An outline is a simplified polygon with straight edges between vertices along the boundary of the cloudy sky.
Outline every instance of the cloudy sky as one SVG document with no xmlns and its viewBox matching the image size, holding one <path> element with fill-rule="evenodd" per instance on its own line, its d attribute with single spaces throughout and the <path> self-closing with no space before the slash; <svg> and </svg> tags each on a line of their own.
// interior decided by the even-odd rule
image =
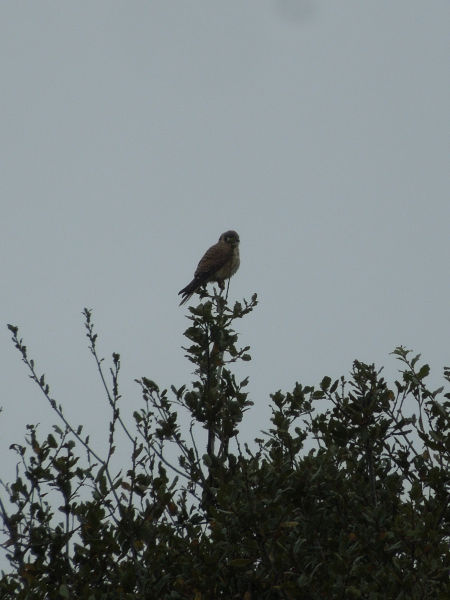
<svg viewBox="0 0 450 600">
<path fill-rule="evenodd" d="M 241 268 L 231 282 L 231 300 L 258 294 L 260 302 L 254 313 L 238 325 L 242 345 L 251 345 L 253 358 L 238 373 L 251 378 L 248 389 L 255 404 L 243 425 L 244 437 L 251 440 L 267 425 L 270 392 L 291 389 L 297 380 L 307 384 L 348 373 L 355 358 L 385 366 L 389 376 L 397 367 L 390 353 L 400 343 L 415 350 L 431 363 L 437 388 L 443 366 L 450 364 L 449 329 L 450 180 L 447 167 L 450 94 L 447 59 L 449 11 L 448 1 L 390 0 L 268 0 L 32 1 L 3 0 L 0 7 L 1 129 L 1 329 L 0 340 L 1 381 L 0 450 L 3 479 L 10 475 L 15 461 L 7 446 L 22 439 L 26 423 L 40 422 L 44 433 L 57 418 L 29 380 L 5 324 L 17 324 L 40 371 L 45 372 L 53 393 L 75 425 L 82 422 L 101 447 L 107 433 L 108 408 L 87 347 L 81 312 L 85 306 L 93 309 L 103 356 L 119 351 L 122 358 L 122 415 L 128 415 L 142 403 L 134 378 L 144 375 L 164 386 L 191 381 L 191 367 L 181 351 L 187 309 L 179 307 L 177 293 L 190 279 L 201 255 L 226 229 L 237 229 L 241 238 Z"/>
</svg>

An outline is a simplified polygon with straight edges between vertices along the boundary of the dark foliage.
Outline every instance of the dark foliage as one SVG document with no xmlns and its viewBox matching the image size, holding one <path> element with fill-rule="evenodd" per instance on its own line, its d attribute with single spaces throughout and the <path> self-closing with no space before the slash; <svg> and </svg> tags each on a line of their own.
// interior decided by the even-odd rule
<svg viewBox="0 0 450 600">
<path fill-rule="evenodd" d="M 389 386 L 374 366 L 355 361 L 348 380 L 324 378 L 318 387 L 296 385 L 292 393 L 273 393 L 271 425 L 251 447 L 239 440 L 239 424 L 251 404 L 245 391 L 247 380 L 237 381 L 232 371 L 233 362 L 250 360 L 248 349 L 239 347 L 234 323 L 255 309 L 256 297 L 230 307 L 221 295 L 203 295 L 200 305 L 189 309 L 186 356 L 194 364 L 195 378 L 192 384 L 168 391 L 146 377 L 138 380 L 144 402 L 132 421 L 121 413 L 119 388 L 120 356 L 114 353 L 108 376 L 97 353 L 97 338 L 89 309 L 84 311 L 87 336 L 111 410 L 108 451 L 98 455 L 82 427 L 73 427 L 52 395 L 44 376 L 39 374 L 15 326 L 9 326 L 13 341 L 33 378 L 56 413 L 59 425 L 43 436 L 34 425 L 28 425 L 25 443 L 12 446 L 18 457 L 17 480 L 1 487 L 0 512 L 3 534 L 2 547 L 11 567 L 0 579 L 1 599 L 190 599 L 387 599 L 443 599 L 449 597 L 450 538 L 449 517 L 450 394 L 441 389 L 431 392 L 424 382 L 430 370 L 401 346 L 393 352 L 402 364 L 400 380 Z M 130 463 L 116 472 L 113 457 L 118 434 L 125 435 L 130 447 Z M 204 450 L 199 445 L 199 427 L 208 432 Z M 448 368 L 443 379 L 450 381 Z"/>
</svg>

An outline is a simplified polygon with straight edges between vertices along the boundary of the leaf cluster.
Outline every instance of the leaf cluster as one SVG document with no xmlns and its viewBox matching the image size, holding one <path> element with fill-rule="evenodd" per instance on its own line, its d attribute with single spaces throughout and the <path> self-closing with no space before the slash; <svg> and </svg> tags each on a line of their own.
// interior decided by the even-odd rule
<svg viewBox="0 0 450 600">
<path fill-rule="evenodd" d="M 7 599 L 70 598 L 103 599 L 295 599 L 300 598 L 423 599 L 448 598 L 449 536 L 450 393 L 429 390 L 426 383 L 430 368 L 401 346 L 393 352 L 401 365 L 399 381 L 389 386 L 376 366 L 354 361 L 349 377 L 333 381 L 325 376 L 317 387 L 296 383 L 292 392 L 271 394 L 272 415 L 267 429 L 250 445 L 240 439 L 239 430 L 244 414 L 252 404 L 245 389 L 249 379 L 237 381 L 232 369 L 235 362 L 250 360 L 249 347 L 240 348 L 234 323 L 250 314 L 257 304 L 256 296 L 230 307 L 222 295 L 203 293 L 200 305 L 189 309 L 185 354 L 194 367 L 192 383 L 163 390 L 146 375 L 137 380 L 142 396 L 142 408 L 131 417 L 121 415 L 119 386 L 120 356 L 115 353 L 108 373 L 99 357 L 91 310 L 84 309 L 86 333 L 111 412 L 108 447 L 102 454 L 81 427 L 71 425 L 35 365 L 15 326 L 9 326 L 12 338 L 30 374 L 60 421 L 43 436 L 36 425 L 28 425 L 24 443 L 11 447 L 17 455 L 17 474 L 14 482 L 1 484 L 0 509 L 3 537 L 1 545 L 11 568 L 0 579 L 0 597 Z M 129 464 L 115 471 L 113 458 L 119 433 L 129 444 Z M 444 381 L 450 382 L 450 370 L 444 370 Z"/>
</svg>

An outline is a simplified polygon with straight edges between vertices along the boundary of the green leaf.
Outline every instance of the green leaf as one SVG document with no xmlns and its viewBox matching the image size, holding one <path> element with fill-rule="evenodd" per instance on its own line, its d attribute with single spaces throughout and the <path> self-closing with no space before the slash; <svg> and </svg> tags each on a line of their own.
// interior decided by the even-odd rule
<svg viewBox="0 0 450 600">
<path fill-rule="evenodd" d="M 232 559 L 229 564 L 233 567 L 240 568 L 246 567 L 250 565 L 254 562 L 252 559 L 244 558 L 239 558 L 235 559 Z"/>
<path fill-rule="evenodd" d="M 332 385 L 329 391 L 331 393 L 329 394 L 333 394 L 336 390 L 339 384 L 339 380 L 335 380 L 335 381 Z"/>
<path fill-rule="evenodd" d="M 426 364 L 422 366 L 418 373 L 418 377 L 419 379 L 423 379 L 427 377 L 428 376 L 430 372 L 430 368 L 428 364 Z"/>
<path fill-rule="evenodd" d="M 322 380 L 320 386 L 321 388 L 324 392 L 327 391 L 330 386 L 331 382 L 331 378 L 329 376 L 325 376 Z"/>
<path fill-rule="evenodd" d="M 18 327 L 10 324 L 8 324 L 7 327 L 13 334 L 16 338 L 18 331 Z"/>
<path fill-rule="evenodd" d="M 70 593 L 68 588 L 66 584 L 61 584 L 58 590 L 59 595 L 63 597 L 64 598 L 70 598 Z"/>
<path fill-rule="evenodd" d="M 47 442 L 50 447 L 52 448 L 56 448 L 57 447 L 57 443 L 53 435 L 51 434 L 49 434 L 47 438 Z"/>
<path fill-rule="evenodd" d="M 154 391 L 158 392 L 159 390 L 159 388 L 157 384 L 153 381 L 145 377 L 142 377 L 142 381 L 144 385 L 150 392 Z"/>
</svg>

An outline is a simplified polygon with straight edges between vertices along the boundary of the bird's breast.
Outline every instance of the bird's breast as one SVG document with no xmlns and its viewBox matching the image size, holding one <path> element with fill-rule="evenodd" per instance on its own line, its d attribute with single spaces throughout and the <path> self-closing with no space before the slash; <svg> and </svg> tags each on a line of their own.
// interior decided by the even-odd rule
<svg viewBox="0 0 450 600">
<path fill-rule="evenodd" d="M 234 275 L 239 268 L 240 262 L 239 248 L 237 245 L 233 250 L 232 255 L 225 265 L 224 265 L 216 272 L 215 277 L 217 281 L 227 279 Z"/>
</svg>

